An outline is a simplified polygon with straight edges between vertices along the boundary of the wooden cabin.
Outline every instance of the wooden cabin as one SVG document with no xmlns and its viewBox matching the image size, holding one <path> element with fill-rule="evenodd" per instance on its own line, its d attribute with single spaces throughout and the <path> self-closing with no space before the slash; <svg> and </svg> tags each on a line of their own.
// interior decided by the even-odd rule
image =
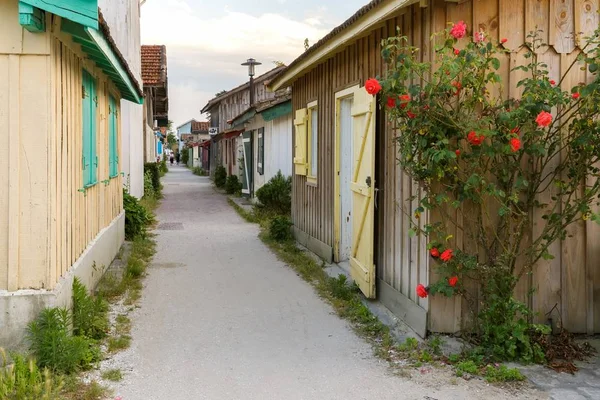
<svg viewBox="0 0 600 400">
<path fill-rule="evenodd" d="M 511 67 L 522 60 L 527 32 L 543 29 L 542 38 L 551 46 L 540 56 L 548 65 L 553 79 L 582 52 L 573 38 L 573 31 L 589 35 L 599 26 L 598 0 L 566 2 L 557 0 L 539 1 L 467 0 L 463 1 L 425 0 L 373 0 L 291 63 L 270 85 L 272 91 L 291 85 L 294 117 L 294 161 L 292 217 L 296 239 L 326 260 L 340 263 L 348 269 L 366 296 L 378 299 L 422 336 L 428 332 L 457 332 L 464 327 L 468 318 L 466 304 L 458 297 L 433 296 L 423 299 L 417 296 L 415 288 L 418 283 L 428 284 L 435 274 L 427 252 L 427 244 L 423 237 L 409 237 L 409 222 L 400 207 L 410 196 L 418 193 L 419 189 L 397 164 L 392 130 L 387 123 L 385 113 L 372 96 L 367 95 L 363 87 L 367 79 L 385 75 L 380 48 L 382 40 L 399 32 L 408 37 L 410 44 L 419 48 L 424 61 L 434 58 L 430 38 L 433 33 L 444 30 L 449 22 L 466 21 L 470 33 L 484 29 L 492 41 L 507 38 L 506 47 L 511 51 L 502 62 L 500 70 L 505 87 L 504 96 L 518 97 L 516 83 L 521 79 L 519 71 L 511 71 Z M 600 327 L 600 229 L 593 223 L 575 225 L 572 229 L 573 237 L 553 246 L 554 259 L 540 262 L 531 275 L 521 281 L 514 296 L 528 303 L 541 323 L 559 311 L 565 328 L 575 333 L 599 333 Z M 586 79 L 586 71 L 576 73 L 564 82 L 565 88 Z M 458 231 L 455 246 L 462 246 L 462 237 Z"/>
<path fill-rule="evenodd" d="M 88 288 L 93 288 L 119 251 L 124 239 L 123 181 L 119 158 L 121 148 L 121 98 L 140 105 L 144 94 L 115 43 L 95 1 L 79 1 L 74 9 L 71 1 L 0 0 L 0 124 L 8 131 L 6 143 L 0 149 L 0 257 L 0 347 L 19 348 L 27 325 L 45 307 L 70 305 L 73 277 L 77 275 Z"/>
</svg>

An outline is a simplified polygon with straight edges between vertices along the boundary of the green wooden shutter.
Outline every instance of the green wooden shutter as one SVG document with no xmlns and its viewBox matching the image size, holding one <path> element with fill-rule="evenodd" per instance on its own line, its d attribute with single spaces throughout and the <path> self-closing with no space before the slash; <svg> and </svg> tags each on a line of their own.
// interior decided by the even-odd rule
<svg viewBox="0 0 600 400">
<path fill-rule="evenodd" d="M 259 128 L 258 133 L 258 153 L 257 172 L 261 175 L 265 174 L 264 173 L 264 128 Z"/>
<path fill-rule="evenodd" d="M 117 107 L 116 102 L 113 96 L 110 96 L 109 99 L 109 173 L 111 178 L 118 175 L 117 134 Z"/>
<path fill-rule="evenodd" d="M 94 79 L 87 71 L 83 70 L 83 83 L 82 88 L 83 92 L 82 96 L 83 124 L 82 158 L 83 178 L 83 183 L 85 187 L 93 186 L 97 181 L 97 174 L 98 160 L 96 154 L 96 109 L 97 105 L 96 90 L 96 83 Z"/>
</svg>

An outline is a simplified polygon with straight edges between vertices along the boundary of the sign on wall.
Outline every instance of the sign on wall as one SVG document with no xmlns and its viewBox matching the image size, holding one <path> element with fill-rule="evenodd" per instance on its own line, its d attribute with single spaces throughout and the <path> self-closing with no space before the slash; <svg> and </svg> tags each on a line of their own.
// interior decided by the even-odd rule
<svg viewBox="0 0 600 400">
<path fill-rule="evenodd" d="M 210 136 L 214 136 L 217 135 L 218 131 L 218 128 L 216 127 L 210 127 L 209 130 L 209 134 Z"/>
</svg>

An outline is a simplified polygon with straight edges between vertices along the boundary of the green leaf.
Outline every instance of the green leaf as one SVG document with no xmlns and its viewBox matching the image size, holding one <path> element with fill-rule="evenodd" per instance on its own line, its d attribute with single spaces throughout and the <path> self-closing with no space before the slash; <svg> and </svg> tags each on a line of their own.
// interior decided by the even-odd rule
<svg viewBox="0 0 600 400">
<path fill-rule="evenodd" d="M 597 72 L 598 68 L 598 65 L 595 63 L 593 63 L 589 65 L 589 69 L 590 73 L 593 73 Z"/>
<path fill-rule="evenodd" d="M 500 60 L 496 58 L 493 58 L 491 61 L 492 65 L 496 71 L 497 70 L 500 68 Z"/>
<path fill-rule="evenodd" d="M 409 236 L 410 238 L 414 238 L 415 237 L 417 233 L 416 230 L 411 228 L 409 231 Z"/>
<path fill-rule="evenodd" d="M 553 260 L 555 257 L 546 250 L 542 255 L 542 258 L 545 260 Z"/>
</svg>

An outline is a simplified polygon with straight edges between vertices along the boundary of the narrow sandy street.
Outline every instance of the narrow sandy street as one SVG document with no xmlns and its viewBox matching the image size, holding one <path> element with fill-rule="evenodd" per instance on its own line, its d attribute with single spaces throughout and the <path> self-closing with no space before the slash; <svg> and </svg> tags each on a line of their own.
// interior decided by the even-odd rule
<svg viewBox="0 0 600 400">
<path fill-rule="evenodd" d="M 141 308 L 132 315 L 134 323 L 132 348 L 121 355 L 123 363 L 132 367 L 115 391 L 123 400 L 202 399 L 220 400 L 369 399 L 435 399 L 439 400 L 454 399 L 514 398 L 501 391 L 483 384 L 463 381 L 451 386 L 448 374 L 420 382 L 392 375 L 386 363 L 373 356 L 370 346 L 354 334 L 345 321 L 336 316 L 330 306 L 319 299 L 311 287 L 275 257 L 257 237 L 258 227 L 242 220 L 222 196 L 214 191 L 208 178 L 200 178 L 181 167 L 172 167 L 164 180 L 164 199 L 158 212 L 159 226 L 157 231 L 158 251 L 146 281 Z"/>
</svg>

